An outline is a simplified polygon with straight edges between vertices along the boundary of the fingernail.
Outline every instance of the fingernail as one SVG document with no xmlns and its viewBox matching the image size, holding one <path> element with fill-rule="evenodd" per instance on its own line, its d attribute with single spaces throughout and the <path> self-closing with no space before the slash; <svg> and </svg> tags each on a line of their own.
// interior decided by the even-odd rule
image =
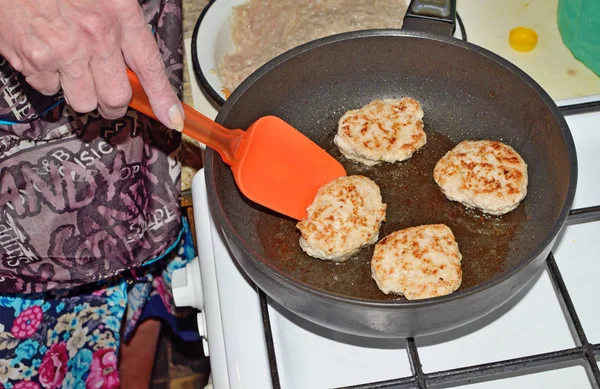
<svg viewBox="0 0 600 389">
<path fill-rule="evenodd" d="M 183 130 L 184 124 L 184 113 L 182 108 L 180 104 L 175 104 L 168 110 L 169 119 L 171 124 L 171 128 L 180 132 Z"/>
</svg>

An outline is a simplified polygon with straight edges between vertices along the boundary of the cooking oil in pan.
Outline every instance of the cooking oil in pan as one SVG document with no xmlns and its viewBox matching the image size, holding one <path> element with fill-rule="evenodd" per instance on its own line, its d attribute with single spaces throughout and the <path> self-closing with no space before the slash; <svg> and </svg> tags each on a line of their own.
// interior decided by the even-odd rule
<svg viewBox="0 0 600 389">
<path fill-rule="evenodd" d="M 447 137 L 435 132 L 427 131 L 428 143 L 407 161 L 392 164 L 384 163 L 370 167 L 345 159 L 334 144 L 332 136 L 325 147 L 329 153 L 341 162 L 349 175 L 365 175 L 379 185 L 383 200 L 387 205 L 386 220 L 380 230 L 380 239 L 397 230 L 418 225 L 442 223 L 448 225 L 454 233 L 462 255 L 463 280 L 460 289 L 465 289 L 484 282 L 503 270 L 508 251 L 512 249 L 511 242 L 527 219 L 524 205 L 501 217 L 492 217 L 466 207 L 459 203 L 447 200 L 433 180 L 433 170 L 438 160 L 457 144 Z M 299 246 L 299 234 L 294 221 L 265 213 L 260 217 L 257 228 L 267 257 L 274 265 L 294 278 L 314 287 L 346 296 L 377 300 L 391 300 L 403 298 L 396 295 L 386 295 L 380 291 L 371 276 L 370 261 L 375 245 L 363 248 L 353 257 L 342 264 L 313 258 L 304 253 Z"/>
</svg>

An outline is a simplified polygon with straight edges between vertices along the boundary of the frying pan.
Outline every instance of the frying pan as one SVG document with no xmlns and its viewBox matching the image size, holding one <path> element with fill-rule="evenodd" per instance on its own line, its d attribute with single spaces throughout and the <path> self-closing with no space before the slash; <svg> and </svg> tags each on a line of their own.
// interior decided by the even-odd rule
<svg viewBox="0 0 600 389">
<path fill-rule="evenodd" d="M 571 207 L 576 186 L 577 168 L 574 144 L 566 122 L 549 96 L 529 76 L 502 58 L 477 46 L 437 34 L 402 30 L 374 30 L 347 33 L 320 39 L 290 50 L 261 67 L 238 87 L 219 111 L 216 121 L 230 128 L 245 128 L 261 116 L 274 115 L 281 117 L 326 149 L 343 163 L 349 174 L 364 174 L 381 186 L 383 201 L 388 204 L 387 219 L 380 230 L 380 238 L 396 230 L 422 224 L 445 223 L 453 230 L 463 256 L 463 282 L 459 290 L 448 296 L 410 301 L 380 292 L 371 278 L 369 262 L 374 247 L 367 247 L 342 265 L 310 258 L 300 250 L 294 221 L 273 213 L 247 200 L 237 189 L 230 170 L 213 150 L 207 149 L 205 167 L 210 208 L 235 260 L 246 274 L 275 301 L 304 318 L 334 330 L 370 337 L 407 337 L 441 332 L 470 322 L 496 309 L 523 288 L 541 268 Z M 468 139 L 497 139 L 514 147 L 527 162 L 529 175 L 528 195 L 516 210 L 501 217 L 489 217 L 446 199 L 432 179 L 433 167 L 439 158 L 459 142 Z M 344 159 L 332 143 L 339 118 L 346 110 L 358 108 L 377 98 L 398 98 L 411 96 L 422 103 L 428 144 L 407 161 L 367 168 Z"/>
</svg>

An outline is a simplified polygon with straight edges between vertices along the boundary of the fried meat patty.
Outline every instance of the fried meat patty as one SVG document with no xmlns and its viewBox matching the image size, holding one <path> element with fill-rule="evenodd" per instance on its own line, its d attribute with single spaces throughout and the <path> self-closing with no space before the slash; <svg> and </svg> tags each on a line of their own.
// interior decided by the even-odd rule
<svg viewBox="0 0 600 389">
<path fill-rule="evenodd" d="M 339 120 L 337 133 L 334 140 L 341 152 L 346 158 L 357 161 L 370 166 L 385 161 L 391 163 L 408 159 L 419 149 L 425 145 L 427 141 L 422 119 L 424 114 L 419 102 L 408 97 L 397 100 L 393 99 L 376 100 L 359 109 L 347 111 Z"/>
<path fill-rule="evenodd" d="M 306 218 L 297 223 L 297 228 L 301 231 L 300 246 L 309 255 L 316 258 L 340 262 L 346 260 L 364 246 L 376 242 L 378 238 L 380 225 L 385 220 L 386 204 L 383 203 L 379 187 L 369 178 L 362 176 L 339 177 L 320 188 L 313 202 L 307 209 L 308 213 Z"/>
<path fill-rule="evenodd" d="M 468 207 L 475 208 L 492 215 L 502 215 L 515 209 L 526 196 L 528 180 L 527 165 L 520 155 L 511 147 L 498 141 L 483 140 L 479 141 L 463 141 L 439 160 L 434 169 L 434 179 L 448 199 L 460 202 Z"/>
<path fill-rule="evenodd" d="M 434 297 L 449 294 L 458 289 L 462 281 L 461 254 L 453 233 L 449 227 L 443 224 L 435 224 L 408 228 L 394 232 L 386 237 L 376 244 L 371 263 L 372 276 L 379 288 L 386 294 L 393 293 L 401 295 L 410 300 Z"/>
</svg>

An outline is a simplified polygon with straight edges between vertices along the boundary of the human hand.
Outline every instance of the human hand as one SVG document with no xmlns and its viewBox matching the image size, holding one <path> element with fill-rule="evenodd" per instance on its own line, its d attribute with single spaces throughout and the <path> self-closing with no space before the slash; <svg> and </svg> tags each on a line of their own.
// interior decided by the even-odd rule
<svg viewBox="0 0 600 389">
<path fill-rule="evenodd" d="M 16 70 L 24 75 L 28 83 L 43 94 L 52 95 L 62 89 L 68 104 L 77 112 L 90 112 L 97 108 L 102 116 L 110 120 L 124 116 L 131 96 L 131 89 L 126 72 L 126 65 L 136 73 L 149 99 L 156 117 L 169 128 L 181 130 L 183 126 L 183 113 L 180 101 L 170 85 L 157 44 L 149 29 L 137 0 L 0 0 L 0 53 Z"/>
</svg>

